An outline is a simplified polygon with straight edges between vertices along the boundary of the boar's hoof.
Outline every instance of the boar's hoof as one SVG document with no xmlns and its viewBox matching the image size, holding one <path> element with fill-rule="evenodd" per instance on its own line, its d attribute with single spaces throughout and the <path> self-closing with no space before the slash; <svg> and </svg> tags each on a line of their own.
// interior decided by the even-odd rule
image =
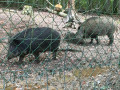
<svg viewBox="0 0 120 90">
<path fill-rule="evenodd" d="M 112 43 L 108 43 L 107 46 L 112 46 Z"/>
<path fill-rule="evenodd" d="M 40 63 L 40 59 L 39 61 L 38 59 L 34 61 L 35 64 L 39 64 Z"/>
<path fill-rule="evenodd" d="M 53 57 L 52 60 L 57 60 L 56 57 Z"/>
<path fill-rule="evenodd" d="M 26 63 L 22 61 L 17 61 L 19 62 L 14 62 L 14 65 L 24 65 Z"/>
</svg>

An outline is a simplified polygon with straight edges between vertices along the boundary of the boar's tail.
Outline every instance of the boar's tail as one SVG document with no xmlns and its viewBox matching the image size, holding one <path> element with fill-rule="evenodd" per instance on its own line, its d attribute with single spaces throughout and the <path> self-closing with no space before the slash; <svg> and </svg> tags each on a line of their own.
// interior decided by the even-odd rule
<svg viewBox="0 0 120 90">
<path fill-rule="evenodd" d="M 69 49 L 58 49 L 58 51 L 65 51 L 76 52 L 83 52 L 81 50 L 71 49 L 67 48 Z"/>
</svg>

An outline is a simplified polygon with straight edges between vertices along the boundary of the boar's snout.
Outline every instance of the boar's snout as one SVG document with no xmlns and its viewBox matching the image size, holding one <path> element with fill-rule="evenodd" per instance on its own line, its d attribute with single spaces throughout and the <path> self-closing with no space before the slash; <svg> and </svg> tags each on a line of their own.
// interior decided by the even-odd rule
<svg viewBox="0 0 120 90">
<path fill-rule="evenodd" d="M 9 53 L 6 55 L 6 57 L 8 60 L 12 58 L 13 58 L 13 57 L 12 53 L 7 52 Z"/>
</svg>

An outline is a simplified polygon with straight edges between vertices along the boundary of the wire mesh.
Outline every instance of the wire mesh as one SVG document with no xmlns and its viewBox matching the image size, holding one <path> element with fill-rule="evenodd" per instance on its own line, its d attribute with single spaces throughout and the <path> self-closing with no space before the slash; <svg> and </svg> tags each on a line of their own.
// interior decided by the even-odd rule
<svg viewBox="0 0 120 90">
<path fill-rule="evenodd" d="M 0 90 L 54 90 L 91 90 L 95 89 L 100 90 L 120 90 L 120 53 L 119 49 L 120 47 L 119 26 L 120 22 L 119 18 L 120 10 L 120 0 L 0 0 Z M 55 7 L 58 3 L 60 7 Z"/>
</svg>

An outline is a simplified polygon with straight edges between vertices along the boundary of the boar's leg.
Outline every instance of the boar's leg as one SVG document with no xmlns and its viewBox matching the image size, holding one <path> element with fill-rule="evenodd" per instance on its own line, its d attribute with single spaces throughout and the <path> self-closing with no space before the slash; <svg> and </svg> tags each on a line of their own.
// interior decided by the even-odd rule
<svg viewBox="0 0 120 90">
<path fill-rule="evenodd" d="M 39 59 L 39 53 L 37 52 L 38 53 L 33 53 L 33 54 L 35 57 L 35 63 L 39 63 L 40 62 Z"/>
<path fill-rule="evenodd" d="M 57 50 L 55 50 L 54 52 L 53 50 L 53 55 L 52 59 L 55 60 L 56 60 L 56 54 Z"/>
<path fill-rule="evenodd" d="M 20 55 L 18 64 L 22 64 L 23 62 L 23 58 L 24 60 L 25 55 Z"/>
<path fill-rule="evenodd" d="M 91 39 L 90 44 L 94 43 L 93 42 L 93 39 L 95 39 L 98 45 L 100 43 L 97 35 L 95 36 L 91 36 Z"/>
<path fill-rule="evenodd" d="M 95 38 L 91 37 L 90 45 L 91 44 L 93 43 L 93 39 Z"/>
<path fill-rule="evenodd" d="M 98 37 L 97 35 L 95 39 L 98 45 L 99 43 L 100 45 L 100 42 L 98 38 Z"/>
<path fill-rule="evenodd" d="M 53 52 L 53 56 L 52 59 L 55 60 L 56 60 L 56 52 Z"/>
<path fill-rule="evenodd" d="M 108 36 L 109 40 L 110 40 L 108 45 L 111 45 L 113 43 L 114 39 L 114 38 L 113 34 L 108 34 Z"/>
</svg>

